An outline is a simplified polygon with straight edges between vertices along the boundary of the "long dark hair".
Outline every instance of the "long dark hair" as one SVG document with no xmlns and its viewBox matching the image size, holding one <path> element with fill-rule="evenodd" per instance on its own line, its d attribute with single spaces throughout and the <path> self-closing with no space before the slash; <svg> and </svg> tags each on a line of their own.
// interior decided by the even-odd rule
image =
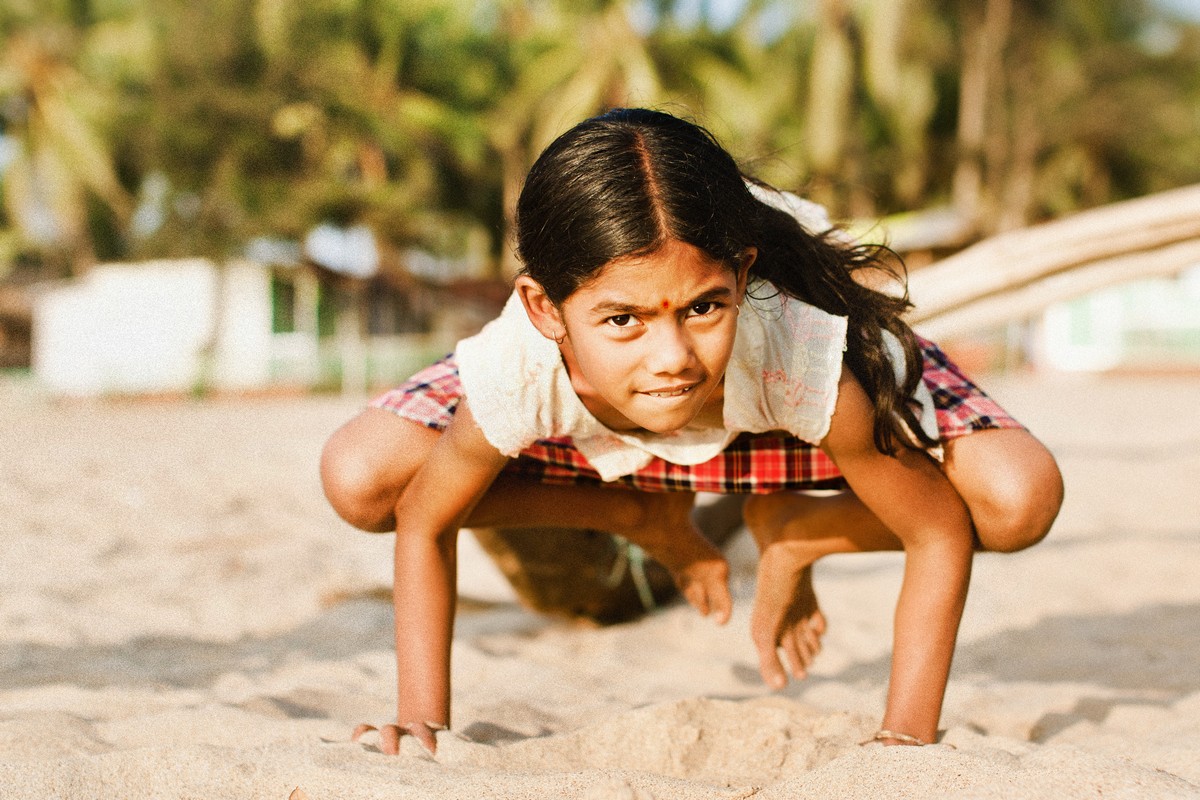
<svg viewBox="0 0 1200 800">
<path fill-rule="evenodd" d="M 549 145 L 530 170 L 517 204 L 517 250 L 525 273 L 540 283 L 553 303 L 560 304 L 607 263 L 617 258 L 653 253 L 671 238 L 691 245 L 734 270 L 749 247 L 759 248 L 751 273 L 788 295 L 849 320 L 845 363 L 875 404 L 874 444 L 882 453 L 895 454 L 896 443 L 927 446 L 937 443 L 924 434 L 914 414 L 911 398 L 921 377 L 921 358 L 913 333 L 900 317 L 910 306 L 906 294 L 896 296 L 871 289 L 855 276 L 869 269 L 894 275 L 880 246 L 847 244 L 835 231 L 808 232 L 791 214 L 755 199 L 737 163 L 705 128 L 667 113 L 643 109 L 617 109 L 581 122 Z M 905 350 L 905 380 L 899 385 L 882 333 L 885 329 L 897 337 Z"/>
</svg>

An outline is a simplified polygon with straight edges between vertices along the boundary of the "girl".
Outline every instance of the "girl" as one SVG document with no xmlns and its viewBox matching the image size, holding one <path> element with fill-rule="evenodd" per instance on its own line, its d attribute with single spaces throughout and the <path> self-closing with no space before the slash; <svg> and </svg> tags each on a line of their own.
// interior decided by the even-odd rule
<svg viewBox="0 0 1200 800">
<path fill-rule="evenodd" d="M 828 224 L 818 207 L 748 180 L 708 132 L 671 114 L 626 108 L 584 121 L 552 143 L 533 165 L 517 204 L 517 249 L 524 266 L 503 314 L 442 361 L 387 394 L 333 435 L 322 456 L 322 477 L 329 500 L 341 516 L 360 529 L 395 532 L 395 595 L 398 721 L 381 729 L 384 752 L 397 752 L 401 735 L 412 735 L 433 751 L 434 733 L 450 723 L 449 665 L 455 595 L 455 538 L 460 527 L 555 526 L 605 530 L 627 538 L 669 569 L 687 601 L 722 624 L 731 613 L 727 563 L 688 519 L 695 491 L 752 492 L 743 514 L 761 552 L 751 629 L 763 679 L 775 689 L 805 675 L 826 625 L 812 591 L 809 566 L 826 553 L 904 549 L 904 579 L 896 610 L 893 658 L 883 725 L 871 741 L 917 745 L 934 741 L 975 547 L 1013 552 L 1044 537 L 1061 504 L 1061 477 L 1049 452 L 900 320 L 908 300 L 867 288 L 866 271 L 885 270 L 877 248 L 852 245 Z M 794 492 L 837 484 L 845 491 L 819 499 Z"/>
</svg>

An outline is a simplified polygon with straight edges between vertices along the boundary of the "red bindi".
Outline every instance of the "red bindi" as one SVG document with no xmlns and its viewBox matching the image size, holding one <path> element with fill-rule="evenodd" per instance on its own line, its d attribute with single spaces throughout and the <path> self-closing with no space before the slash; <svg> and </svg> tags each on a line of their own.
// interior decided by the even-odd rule
<svg viewBox="0 0 1200 800">
<path fill-rule="evenodd" d="M 668 300 L 664 299 L 661 304 L 661 305 L 664 310 L 668 308 L 669 306 Z"/>
</svg>

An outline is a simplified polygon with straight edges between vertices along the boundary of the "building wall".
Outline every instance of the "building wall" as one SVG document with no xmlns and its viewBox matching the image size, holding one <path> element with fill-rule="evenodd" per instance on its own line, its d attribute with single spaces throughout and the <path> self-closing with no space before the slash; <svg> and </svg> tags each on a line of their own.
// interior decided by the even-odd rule
<svg viewBox="0 0 1200 800">
<path fill-rule="evenodd" d="M 271 341 L 271 313 L 268 271 L 254 264 L 234 261 L 221 272 L 208 260 L 185 260 L 95 266 L 82 280 L 40 288 L 35 297 L 33 315 L 33 373 L 49 390 L 70 396 L 191 391 L 201 388 L 241 389 L 261 386 L 267 383 Z"/>
<path fill-rule="evenodd" d="M 1175 277 L 1136 281 L 1102 290 L 1069 302 L 1057 304 L 1047 309 L 1042 318 L 1038 365 L 1065 371 L 1097 371 L 1119 369 L 1200 369 L 1200 265 Z"/>
</svg>

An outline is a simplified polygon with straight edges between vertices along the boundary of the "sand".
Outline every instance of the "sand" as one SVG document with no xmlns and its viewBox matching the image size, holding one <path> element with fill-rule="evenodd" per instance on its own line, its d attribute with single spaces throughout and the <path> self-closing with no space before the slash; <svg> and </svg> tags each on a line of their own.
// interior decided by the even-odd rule
<svg viewBox="0 0 1200 800">
<path fill-rule="evenodd" d="M 902 566 L 898 555 L 845 556 L 819 564 L 815 583 L 832 628 L 810 679 L 773 694 L 760 685 L 746 628 L 753 587 L 753 549 L 743 534 L 730 546 L 737 610 L 729 626 L 720 629 L 679 605 L 633 623 L 598 630 L 538 617 L 517 607 L 479 552 L 464 547 L 463 591 L 478 599 L 462 611 L 454 647 L 455 730 L 441 734 L 436 759 L 410 742 L 398 758 L 348 738 L 357 722 L 386 722 L 394 703 L 388 537 L 358 534 L 334 517 L 321 496 L 315 466 L 321 442 L 360 403 L 340 398 L 55 404 L 22 385 L 0 385 L 0 798 L 616 798 L 1147 798 L 1200 797 L 1200 425 L 1200 378 L 1123 379 L 1015 377 L 989 383 L 995 394 L 1042 436 L 1060 458 L 1068 484 L 1067 504 L 1049 539 L 1023 554 L 979 556 L 943 718 L 945 744 L 923 748 L 860 748 L 856 743 L 877 728 L 887 676 L 891 615 Z"/>
</svg>

